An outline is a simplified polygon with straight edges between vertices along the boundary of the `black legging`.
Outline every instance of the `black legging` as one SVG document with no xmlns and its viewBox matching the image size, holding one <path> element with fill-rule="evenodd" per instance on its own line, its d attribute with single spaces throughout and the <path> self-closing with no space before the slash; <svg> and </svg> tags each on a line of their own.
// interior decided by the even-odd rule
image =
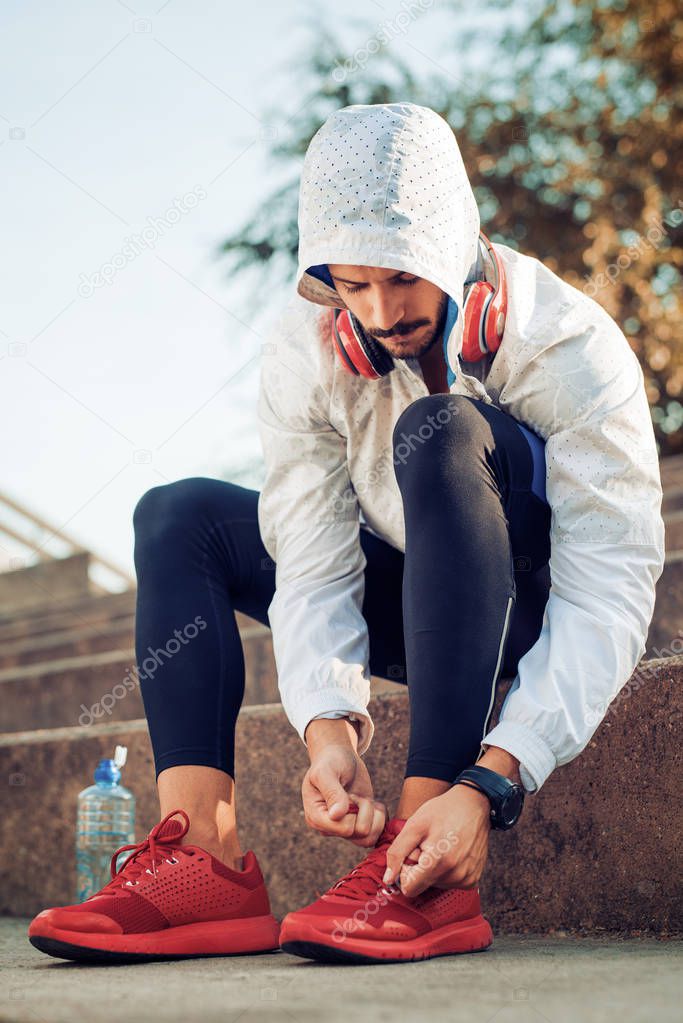
<svg viewBox="0 0 683 1023">
<path fill-rule="evenodd" d="M 363 614 L 368 627 L 371 674 L 409 685 L 410 741 L 405 776 L 424 776 L 448 781 L 477 759 L 489 721 L 498 677 L 516 674 L 518 661 L 539 636 L 550 585 L 550 506 L 531 490 L 533 463 L 529 445 L 514 419 L 494 406 L 466 396 L 438 394 L 421 397 L 404 410 L 394 428 L 394 467 L 403 502 L 406 537 L 405 554 L 362 527 L 359 538 L 366 558 Z M 244 655 L 234 613 L 236 609 L 268 626 L 267 609 L 274 594 L 275 568 L 260 538 L 257 516 L 258 492 L 218 479 L 195 477 L 148 489 L 134 509 L 135 565 L 137 574 L 136 655 L 157 774 L 168 767 L 186 764 L 213 766 L 234 776 L 234 732 L 244 692 Z M 161 647 L 166 651 L 155 659 L 149 650 Z"/>
</svg>

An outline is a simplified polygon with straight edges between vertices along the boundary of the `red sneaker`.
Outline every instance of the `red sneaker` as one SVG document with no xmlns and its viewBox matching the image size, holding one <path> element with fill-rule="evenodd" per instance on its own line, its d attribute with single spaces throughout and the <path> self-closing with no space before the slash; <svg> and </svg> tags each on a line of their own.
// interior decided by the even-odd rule
<svg viewBox="0 0 683 1023">
<path fill-rule="evenodd" d="M 494 941 L 491 927 L 481 913 L 478 889 L 445 889 L 432 886 L 414 898 L 404 896 L 395 884 L 388 888 L 383 885 L 382 878 L 386 868 L 386 850 L 405 824 L 405 820 L 394 818 L 388 822 L 376 845 L 362 861 L 311 904 L 284 917 L 280 934 L 282 950 L 307 958 L 336 963 L 371 963 L 416 960 L 486 949 Z"/>
<path fill-rule="evenodd" d="M 31 943 L 40 950 L 58 958 L 104 962 L 124 962 L 242 954 L 278 949 L 279 923 L 271 913 L 268 895 L 256 855 L 250 850 L 243 856 L 243 870 L 233 870 L 198 846 L 180 844 L 189 827 L 189 819 L 184 810 L 175 810 L 158 823 L 140 844 L 123 846 L 112 856 L 112 880 L 80 904 L 47 909 L 38 914 L 30 924 L 28 932 Z M 117 872 L 115 868 L 117 854 L 128 849 L 134 850 Z M 178 814 L 184 818 L 184 823 L 173 818 Z"/>
</svg>

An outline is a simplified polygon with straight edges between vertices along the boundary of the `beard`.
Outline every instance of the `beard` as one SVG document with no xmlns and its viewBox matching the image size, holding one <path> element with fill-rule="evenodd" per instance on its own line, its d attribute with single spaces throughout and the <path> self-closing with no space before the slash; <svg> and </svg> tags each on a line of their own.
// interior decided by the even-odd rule
<svg viewBox="0 0 683 1023">
<path fill-rule="evenodd" d="M 445 327 L 447 312 L 448 295 L 444 293 L 440 301 L 434 324 L 430 326 L 423 338 L 414 342 L 408 338 L 402 343 L 389 342 L 385 339 L 379 338 L 375 335 L 371 335 L 374 341 L 394 359 L 418 358 L 425 355 L 437 342 L 441 341 Z"/>
</svg>

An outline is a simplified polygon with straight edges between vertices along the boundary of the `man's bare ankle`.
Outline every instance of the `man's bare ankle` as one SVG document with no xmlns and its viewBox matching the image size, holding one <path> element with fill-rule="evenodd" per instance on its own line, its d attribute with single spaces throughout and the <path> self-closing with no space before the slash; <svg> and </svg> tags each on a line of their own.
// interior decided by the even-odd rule
<svg viewBox="0 0 683 1023">
<path fill-rule="evenodd" d="M 243 856 L 236 833 L 221 836 L 216 829 L 191 828 L 182 840 L 182 845 L 194 845 L 202 848 L 231 869 L 241 870 L 243 865 Z"/>
</svg>

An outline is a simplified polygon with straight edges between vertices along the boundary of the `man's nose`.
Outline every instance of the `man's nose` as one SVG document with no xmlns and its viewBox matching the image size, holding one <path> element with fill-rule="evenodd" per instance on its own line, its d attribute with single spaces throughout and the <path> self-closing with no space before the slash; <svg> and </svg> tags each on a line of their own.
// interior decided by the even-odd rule
<svg viewBox="0 0 683 1023">
<path fill-rule="evenodd" d="M 388 331 L 400 323 L 404 315 L 404 311 L 403 302 L 390 295 L 383 295 L 381 293 L 373 297 L 371 308 L 370 322 L 377 330 Z"/>
</svg>

